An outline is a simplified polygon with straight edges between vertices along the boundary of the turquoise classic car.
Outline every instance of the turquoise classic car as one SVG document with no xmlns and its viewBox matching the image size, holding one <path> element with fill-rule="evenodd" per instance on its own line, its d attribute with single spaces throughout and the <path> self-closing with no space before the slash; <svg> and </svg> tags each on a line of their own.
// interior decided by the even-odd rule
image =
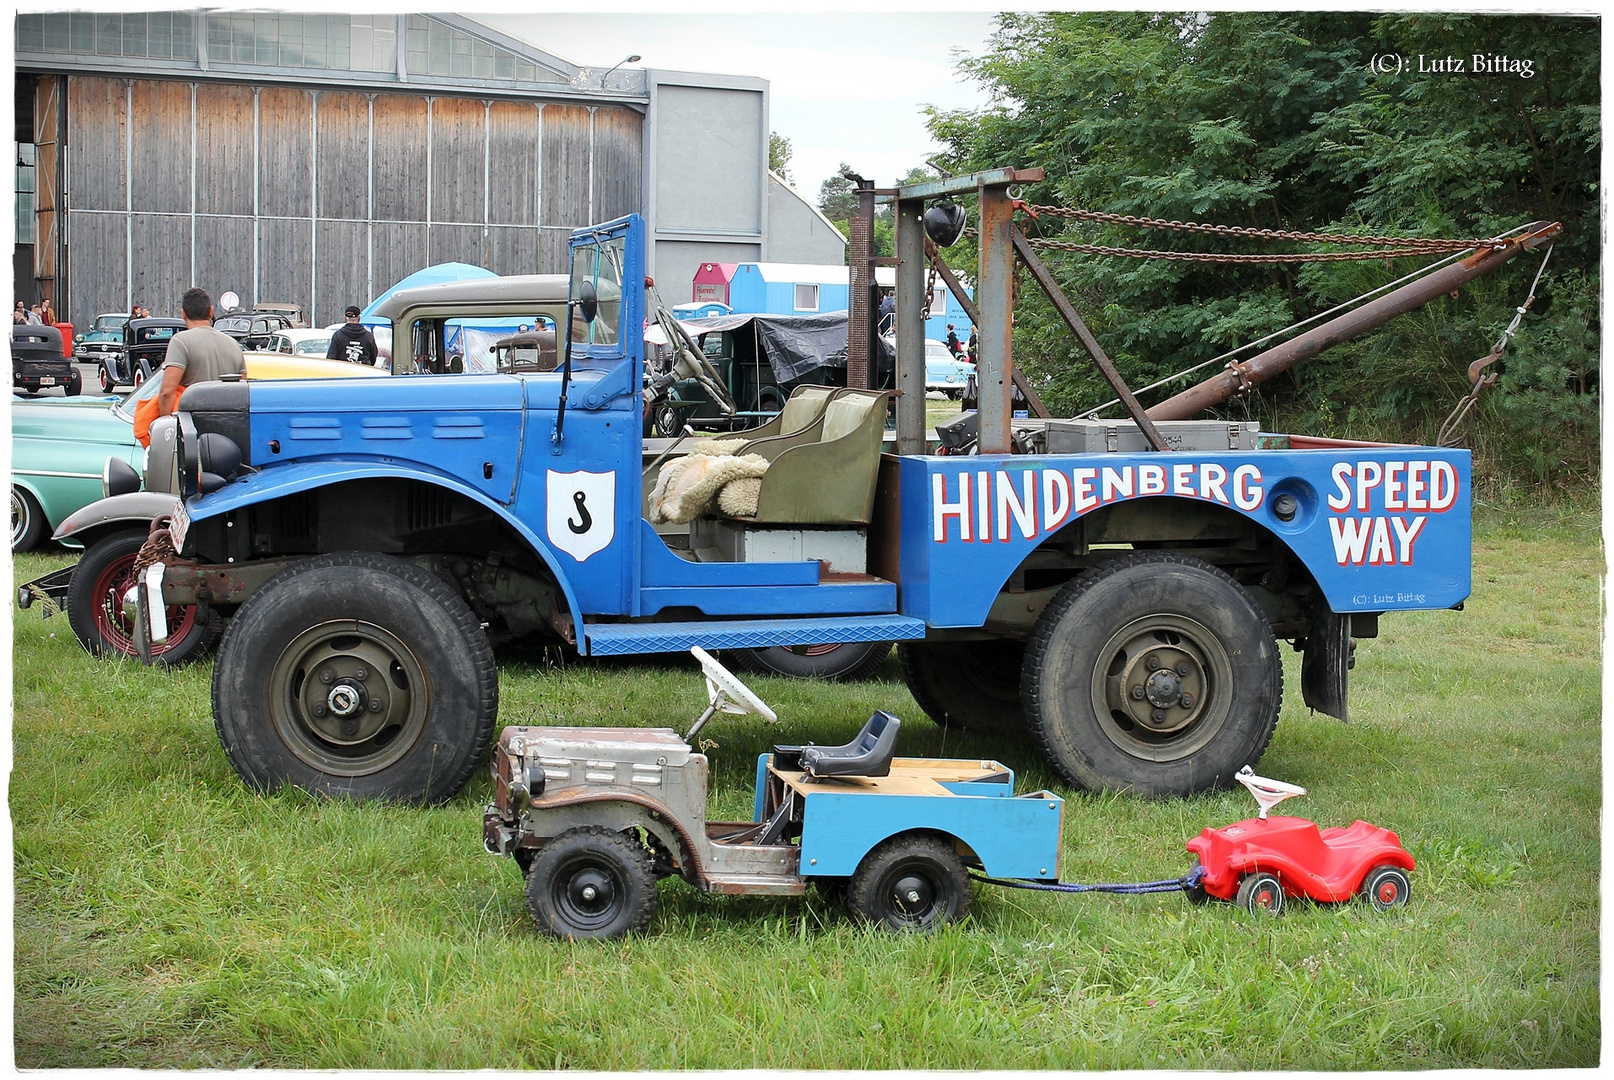
<svg viewBox="0 0 1614 1080">
<path fill-rule="evenodd" d="M 102 498 L 102 470 L 109 456 L 120 458 L 142 471 L 145 451 L 132 434 L 136 401 L 157 394 L 161 380 L 152 378 L 127 397 L 116 396 L 26 399 L 14 396 L 11 403 L 12 457 L 11 512 L 12 551 L 30 551 L 72 512 Z M 246 366 L 248 380 L 385 376 L 385 371 L 322 358 L 292 355 L 247 353 Z"/>
</svg>

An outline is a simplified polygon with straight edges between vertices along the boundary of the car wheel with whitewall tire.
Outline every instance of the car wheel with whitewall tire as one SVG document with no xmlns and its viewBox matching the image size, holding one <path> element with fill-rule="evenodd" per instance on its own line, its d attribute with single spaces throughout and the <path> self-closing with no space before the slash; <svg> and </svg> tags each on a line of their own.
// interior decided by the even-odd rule
<svg viewBox="0 0 1614 1080">
<path fill-rule="evenodd" d="M 32 551 L 44 536 L 46 525 L 45 514 L 30 491 L 13 484 L 11 488 L 11 546 L 13 553 Z"/>
<path fill-rule="evenodd" d="M 1018 734 L 1026 730 L 1021 701 L 1021 673 L 1025 644 L 1011 639 L 985 639 L 976 641 L 902 642 L 898 645 L 899 665 L 905 684 L 921 709 L 940 726 L 981 734 Z"/>
<path fill-rule="evenodd" d="M 232 620 L 220 646 L 213 679 L 213 707 L 217 731 L 231 764 L 250 787 L 268 792 L 288 784 L 331 797 L 434 804 L 451 799 L 485 760 L 497 714 L 498 680 L 492 649 L 476 617 L 459 593 L 436 576 L 398 558 L 371 552 L 346 552 L 311 557 L 281 571 L 248 597 Z"/>
<path fill-rule="evenodd" d="M 1360 894 L 1376 911 L 1383 912 L 1406 905 L 1410 897 L 1410 879 L 1406 871 L 1398 866 L 1380 865 L 1371 869 L 1364 879 Z"/>
<path fill-rule="evenodd" d="M 1088 790 L 1126 790 L 1149 797 L 1181 796 L 1231 785 L 1239 768 L 1257 762 L 1275 730 L 1282 698 L 1282 667 L 1270 624 L 1245 589 L 1223 571 L 1197 559 L 1161 552 L 1126 555 L 1089 570 L 1069 582 L 1041 614 L 1027 648 L 1021 687 L 1027 723 L 1048 758 L 1070 782 Z"/>
<path fill-rule="evenodd" d="M 884 662 L 891 650 L 891 642 L 883 641 L 775 647 L 733 650 L 733 655 L 737 665 L 752 673 L 842 681 L 855 681 L 866 679 Z"/>
<path fill-rule="evenodd" d="M 133 617 L 125 614 L 124 597 L 136 584 L 134 570 L 136 559 L 149 534 L 146 528 L 119 530 L 93 542 L 75 567 L 69 583 L 65 606 L 71 628 L 81 645 L 92 654 L 138 658 Z M 212 610 L 204 615 L 196 605 L 169 605 L 166 609 L 169 640 L 151 646 L 152 663 L 173 667 L 204 656 L 220 638 L 225 620 Z"/>
<path fill-rule="evenodd" d="M 97 379 L 102 393 L 111 393 L 117 384 L 112 373 L 105 363 L 97 364 Z"/>
<path fill-rule="evenodd" d="M 953 843 L 936 835 L 911 833 L 894 836 L 877 845 L 861 861 L 848 886 L 847 905 L 854 916 L 877 927 L 895 931 L 926 931 L 963 918 L 971 906 L 970 882 L 966 868 Z"/>
<path fill-rule="evenodd" d="M 651 853 L 625 835 L 597 826 L 585 826 L 565 831 L 538 850 L 527 873 L 527 892 L 530 911 L 540 929 L 562 940 L 612 939 L 643 930 L 649 924 L 658 901 Z"/>
<path fill-rule="evenodd" d="M 1285 901 L 1280 880 L 1276 875 L 1268 872 L 1258 872 L 1245 875 L 1241 881 L 1236 898 L 1236 903 L 1250 914 L 1274 917 L 1279 915 L 1284 911 Z"/>
</svg>

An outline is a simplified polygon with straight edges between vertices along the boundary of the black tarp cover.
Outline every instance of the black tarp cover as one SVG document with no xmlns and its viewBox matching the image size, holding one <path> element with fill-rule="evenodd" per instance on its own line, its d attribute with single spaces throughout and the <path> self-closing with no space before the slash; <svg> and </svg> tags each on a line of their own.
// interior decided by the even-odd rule
<svg viewBox="0 0 1614 1080">
<path fill-rule="evenodd" d="M 810 315 L 739 314 L 680 322 L 693 338 L 716 331 L 735 331 L 754 323 L 758 340 L 774 374 L 776 383 L 784 384 L 799 379 L 818 367 L 844 368 L 847 362 L 848 342 L 848 313 L 842 311 Z"/>
</svg>

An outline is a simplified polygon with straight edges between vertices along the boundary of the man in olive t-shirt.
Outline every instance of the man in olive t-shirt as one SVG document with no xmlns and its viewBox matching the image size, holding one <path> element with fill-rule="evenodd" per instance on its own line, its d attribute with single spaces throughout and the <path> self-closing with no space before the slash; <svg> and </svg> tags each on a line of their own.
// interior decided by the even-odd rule
<svg viewBox="0 0 1614 1080">
<path fill-rule="evenodd" d="M 204 289 L 197 287 L 187 291 L 182 300 L 182 314 L 186 324 L 185 330 L 175 334 L 170 341 L 162 371 L 162 380 L 157 409 L 158 416 L 170 415 L 176 410 L 181 388 L 208 381 L 216 381 L 226 374 L 241 374 L 244 370 L 244 360 L 239 344 L 232 338 L 212 327 L 212 299 Z"/>
</svg>

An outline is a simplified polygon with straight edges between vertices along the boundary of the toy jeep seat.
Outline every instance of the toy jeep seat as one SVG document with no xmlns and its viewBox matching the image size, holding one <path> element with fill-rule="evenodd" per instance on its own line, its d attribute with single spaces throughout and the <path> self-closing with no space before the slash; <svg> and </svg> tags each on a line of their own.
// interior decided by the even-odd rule
<svg viewBox="0 0 1614 1080">
<path fill-rule="evenodd" d="M 889 776 L 897 736 L 901 723 L 900 719 L 882 710 L 876 710 L 852 743 L 837 747 L 806 746 L 801 749 L 801 765 L 813 777 L 853 776 L 868 777 Z"/>
<path fill-rule="evenodd" d="M 761 479 L 755 514 L 733 518 L 747 524 L 866 524 L 871 518 L 889 391 L 840 390 L 827 402 L 820 422 L 801 433 L 753 441 L 744 450 L 770 459 L 771 463 Z"/>
</svg>

